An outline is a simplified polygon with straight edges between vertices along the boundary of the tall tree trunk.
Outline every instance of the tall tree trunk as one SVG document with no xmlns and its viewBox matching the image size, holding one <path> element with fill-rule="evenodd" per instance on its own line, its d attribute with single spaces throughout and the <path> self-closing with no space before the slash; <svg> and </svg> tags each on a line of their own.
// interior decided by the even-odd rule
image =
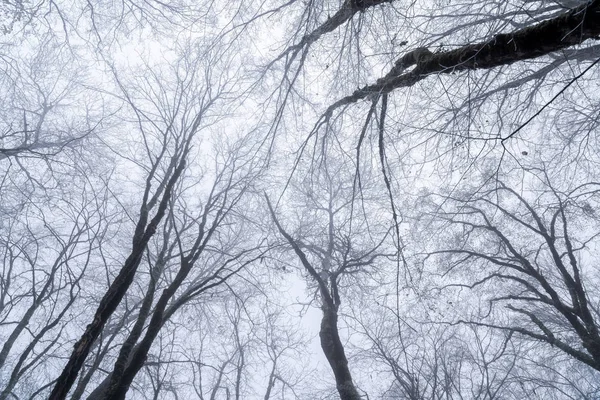
<svg viewBox="0 0 600 400">
<path fill-rule="evenodd" d="M 169 179 L 164 191 L 159 207 L 156 214 L 146 228 L 145 223 L 147 210 L 143 209 L 136 231 L 136 236 L 132 250 L 123 267 L 102 298 L 92 321 L 76 344 L 67 364 L 57 380 L 49 398 L 51 400 L 62 400 L 66 398 L 94 342 L 103 330 L 104 326 L 120 303 L 132 282 L 147 244 L 156 231 L 158 225 L 165 214 L 173 188 L 185 167 L 185 152 L 177 167 Z"/>
<path fill-rule="evenodd" d="M 337 389 L 340 396 L 341 400 L 360 400 L 361 398 L 353 382 L 351 374 L 343 345 L 339 337 L 337 307 L 333 307 L 325 303 L 322 308 L 323 312 L 319 335 L 322 349 L 330 365 L 335 377 Z"/>
</svg>

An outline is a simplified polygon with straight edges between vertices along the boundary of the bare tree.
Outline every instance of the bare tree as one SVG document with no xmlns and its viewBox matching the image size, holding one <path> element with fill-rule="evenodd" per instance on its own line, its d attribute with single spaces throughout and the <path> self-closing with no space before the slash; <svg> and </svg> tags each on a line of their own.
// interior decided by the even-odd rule
<svg viewBox="0 0 600 400">
<path fill-rule="evenodd" d="M 0 7 L 0 88 L 5 98 L 0 107 L 0 398 L 145 398 L 315 398 L 336 396 L 316 388 L 307 342 L 292 333 L 314 301 L 321 309 L 319 341 L 341 398 L 597 398 L 600 364 L 595 257 L 599 105 L 596 74 L 600 53 L 600 2 L 596 0 L 473 2 L 358 0 L 231 2 L 128 0 L 121 2 L 6 1 Z M 310 294 L 307 303 L 278 288 L 288 285 L 299 291 L 306 283 Z M 302 366 L 293 364 L 292 355 L 303 358 Z"/>
<path fill-rule="evenodd" d="M 209 46 L 195 49 L 191 44 L 175 65 L 172 73 L 176 85 L 172 93 L 157 74 L 141 80 L 137 90 L 148 95 L 147 99 L 139 101 L 124 84 L 115 69 L 115 78 L 122 91 L 122 96 L 136 117 L 137 124 L 144 141 L 149 164 L 145 169 L 146 180 L 132 241 L 132 248 L 119 274 L 115 277 L 100 302 L 95 316 L 76 345 L 70 359 L 56 383 L 51 398 L 65 398 L 95 341 L 127 292 L 135 276 L 146 248 L 165 218 L 174 230 L 172 237 L 177 243 L 181 266 L 173 280 L 165 289 L 150 315 L 150 326 L 140 344 L 135 350 L 127 368 L 126 363 L 144 325 L 144 314 L 118 358 L 113 379 L 122 379 L 124 383 L 114 382 L 114 386 L 123 397 L 131 382 L 143 364 L 150 346 L 164 322 L 184 301 L 225 280 L 240 268 L 234 265 L 244 254 L 223 254 L 223 264 L 195 282 L 167 311 L 168 304 L 206 248 L 215 232 L 241 198 L 250 182 L 250 178 L 238 180 L 247 169 L 253 173 L 251 161 L 244 164 L 235 153 L 225 154 L 223 167 L 216 171 L 216 182 L 206 201 L 203 213 L 199 215 L 187 214 L 186 203 L 179 203 L 174 194 L 182 187 L 180 181 L 197 136 L 204 127 L 216 123 L 219 113 L 212 114 L 212 110 L 222 99 L 226 98 L 233 83 L 223 75 L 213 76 L 212 72 L 216 65 L 210 65 L 206 58 L 213 49 Z M 196 236 L 188 245 L 179 235 L 198 228 Z M 181 217 L 173 213 L 173 207 L 183 210 Z M 166 97 L 154 97 L 155 89 L 163 93 Z M 162 114 L 164 118 L 158 119 L 152 116 Z M 220 86 L 214 85 L 220 79 Z"/>
<path fill-rule="evenodd" d="M 99 92 L 85 87 L 89 71 L 78 58 L 83 54 L 73 52 L 63 43 L 51 35 L 46 34 L 30 45 L 29 51 L 25 50 L 7 57 L 0 57 L 0 68 L 3 73 L 0 79 L 0 86 L 6 95 L 6 100 L 0 108 L 0 162 L 5 163 L 10 162 L 7 158 L 47 158 L 67 149 L 80 146 L 84 140 L 94 135 L 110 113 L 109 108 L 102 104 L 102 96 Z M 92 100 L 91 92 L 97 100 Z"/>
<path fill-rule="evenodd" d="M 41 363 L 48 363 L 50 356 L 60 344 L 62 331 L 71 325 L 74 304 L 78 298 L 87 268 L 95 263 L 93 256 L 106 233 L 109 216 L 103 214 L 98 193 L 90 192 L 90 198 L 85 199 L 81 205 L 67 200 L 66 204 L 54 203 L 61 208 L 60 212 L 36 209 L 36 205 L 30 205 L 20 211 L 28 216 L 28 224 L 20 227 L 13 220 L 6 231 L 7 235 L 2 237 L 5 261 L 0 292 L 2 321 L 8 326 L 13 326 L 0 351 L 0 368 L 11 366 L 10 378 L 4 385 L 0 398 L 8 398 L 23 375 Z M 71 227 L 64 231 L 46 223 L 62 217 L 64 224 Z M 14 362 L 8 362 L 15 357 L 15 350 L 19 353 Z"/>
<path fill-rule="evenodd" d="M 296 186 L 295 201 L 305 201 L 305 215 L 296 224 L 296 232 L 292 235 L 281 223 L 268 197 L 267 202 L 272 219 L 279 233 L 294 252 L 312 285 L 316 286 L 316 291 L 322 312 L 322 316 L 319 334 L 321 347 L 334 374 L 338 392 L 342 399 L 358 399 L 362 397 L 353 381 L 343 341 L 340 336 L 339 315 L 344 290 L 360 283 L 359 276 L 366 273 L 375 264 L 378 259 L 386 255 L 384 247 L 389 232 L 375 221 L 368 222 L 364 213 L 367 202 L 363 197 L 363 211 L 359 210 L 357 181 L 352 179 L 355 171 L 345 163 L 326 157 L 319 159 L 319 168 L 309 172 Z M 362 195 L 369 193 L 366 184 L 362 188 Z"/>
<path fill-rule="evenodd" d="M 491 181 L 479 191 L 465 196 L 443 196 L 444 202 L 436 216 L 447 222 L 454 233 L 463 232 L 451 239 L 446 249 L 435 251 L 432 255 L 443 257 L 449 276 L 459 276 L 470 270 L 471 277 L 448 285 L 452 287 L 463 287 L 486 292 L 493 284 L 495 290 L 486 296 L 488 305 L 475 313 L 480 316 L 464 322 L 492 327 L 520 334 L 535 340 L 547 343 L 595 369 L 599 369 L 597 349 L 598 344 L 596 296 L 589 288 L 594 286 L 597 278 L 595 269 L 589 267 L 589 251 L 594 245 L 597 235 L 594 206 L 597 195 L 597 185 L 592 182 L 564 189 L 554 185 L 546 170 L 536 168 L 523 171 L 523 176 L 535 190 L 525 192 L 501 181 Z M 499 323 L 501 312 L 508 312 L 511 317 L 505 324 Z"/>
</svg>

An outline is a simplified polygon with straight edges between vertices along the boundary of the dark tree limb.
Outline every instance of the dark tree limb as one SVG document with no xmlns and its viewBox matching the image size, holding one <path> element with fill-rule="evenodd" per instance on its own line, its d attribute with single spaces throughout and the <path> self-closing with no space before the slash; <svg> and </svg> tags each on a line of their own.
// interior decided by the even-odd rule
<svg viewBox="0 0 600 400">
<path fill-rule="evenodd" d="M 325 116 L 331 116 L 334 110 L 367 98 L 375 94 L 385 94 L 402 87 L 409 87 L 430 75 L 452 73 L 466 70 L 489 69 L 525 60 L 537 58 L 566 48 L 580 44 L 589 39 L 600 40 L 600 0 L 594 0 L 551 19 L 508 33 L 496 35 L 488 41 L 468 45 L 452 50 L 435 53 L 419 58 L 413 70 L 398 75 L 396 66 L 386 75 L 375 83 L 356 90 L 353 94 L 345 97 L 332 104 L 325 112 Z"/>
</svg>

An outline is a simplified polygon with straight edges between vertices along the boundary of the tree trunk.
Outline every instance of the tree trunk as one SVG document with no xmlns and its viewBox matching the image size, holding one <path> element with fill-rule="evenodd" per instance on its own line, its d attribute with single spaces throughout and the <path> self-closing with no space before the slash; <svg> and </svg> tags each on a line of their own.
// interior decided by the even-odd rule
<svg viewBox="0 0 600 400">
<path fill-rule="evenodd" d="M 102 298 L 91 323 L 87 326 L 85 331 L 74 347 L 72 354 L 57 381 L 50 395 L 49 400 L 61 400 L 66 398 L 94 342 L 98 337 L 109 319 L 125 295 L 132 282 L 147 244 L 156 231 L 158 225 L 165 214 L 173 188 L 185 168 L 185 153 L 180 160 L 179 164 L 169 179 L 164 191 L 157 213 L 146 228 L 145 223 L 146 216 L 142 216 L 136 229 L 136 236 L 132 250 L 123 267 Z"/>
<path fill-rule="evenodd" d="M 323 314 L 319 335 L 322 349 L 331 367 L 335 377 L 337 389 L 340 396 L 341 400 L 360 400 L 361 398 L 353 382 L 349 368 L 343 345 L 339 336 L 337 323 L 338 319 L 337 310 L 327 305 L 322 306 Z"/>
</svg>

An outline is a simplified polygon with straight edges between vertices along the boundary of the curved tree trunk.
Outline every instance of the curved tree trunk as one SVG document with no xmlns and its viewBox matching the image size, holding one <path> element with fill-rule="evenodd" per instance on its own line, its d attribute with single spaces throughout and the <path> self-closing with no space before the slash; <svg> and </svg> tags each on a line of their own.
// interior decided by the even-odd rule
<svg viewBox="0 0 600 400">
<path fill-rule="evenodd" d="M 322 349 L 330 365 L 335 377 L 337 389 L 340 396 L 341 400 L 360 400 L 361 398 L 353 382 L 351 374 L 343 345 L 340 339 L 337 324 L 338 318 L 337 309 L 325 304 L 322 308 L 323 312 L 319 335 Z"/>
</svg>

